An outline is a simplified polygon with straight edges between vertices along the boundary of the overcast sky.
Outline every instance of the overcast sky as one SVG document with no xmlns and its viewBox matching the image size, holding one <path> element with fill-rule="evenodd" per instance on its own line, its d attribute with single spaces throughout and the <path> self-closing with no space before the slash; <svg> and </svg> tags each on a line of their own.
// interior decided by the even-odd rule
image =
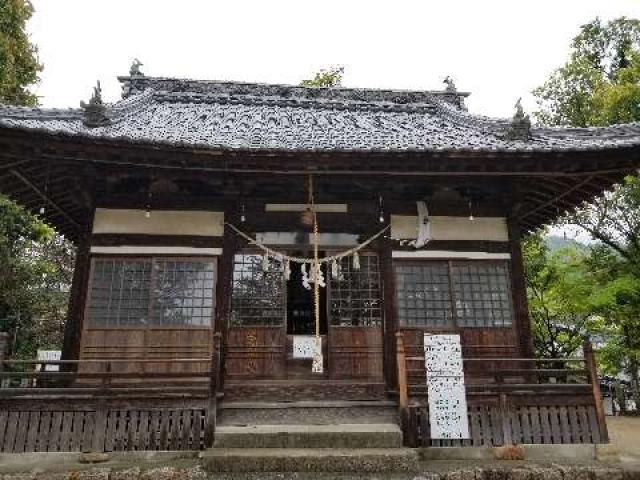
<svg viewBox="0 0 640 480">
<path fill-rule="evenodd" d="M 471 111 L 494 116 L 511 116 L 516 98 L 523 96 L 526 109 L 532 110 L 535 104 L 528 93 L 566 59 L 569 43 L 581 25 L 597 16 L 608 19 L 620 16 L 640 17 L 640 0 L 468 0 L 404 1 L 324 0 L 320 2 L 264 0 L 249 1 L 161 0 L 32 0 L 37 11 L 28 26 L 45 67 L 37 92 L 44 106 L 76 107 L 81 99 L 88 99 L 97 78 L 102 82 L 105 99 L 116 101 L 121 93 L 115 76 L 126 74 L 134 56 L 142 60 L 146 75 L 296 84 L 323 66 L 338 65 L 345 66 L 344 86 L 413 89 L 442 89 L 442 78 L 451 74 L 460 90 L 473 92 L 468 102 Z"/>
</svg>

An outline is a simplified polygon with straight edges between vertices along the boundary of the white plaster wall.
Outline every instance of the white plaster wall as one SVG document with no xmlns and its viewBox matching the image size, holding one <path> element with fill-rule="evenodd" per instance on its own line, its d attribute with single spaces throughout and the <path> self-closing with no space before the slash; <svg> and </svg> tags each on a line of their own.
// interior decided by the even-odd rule
<svg viewBox="0 0 640 480">
<path fill-rule="evenodd" d="M 219 236 L 223 236 L 224 224 L 224 212 L 200 211 L 152 211 L 150 218 L 145 218 L 145 210 L 129 209 L 108 209 L 98 208 L 95 212 L 93 227 L 93 234 L 132 234 L 165 235 Z"/>
<path fill-rule="evenodd" d="M 502 217 L 475 217 L 473 221 L 466 217 L 442 216 L 430 216 L 431 240 L 466 240 L 495 241 L 504 242 L 509 240 L 506 218 Z M 391 215 L 391 236 L 395 239 L 416 239 L 418 232 L 418 216 Z"/>
</svg>

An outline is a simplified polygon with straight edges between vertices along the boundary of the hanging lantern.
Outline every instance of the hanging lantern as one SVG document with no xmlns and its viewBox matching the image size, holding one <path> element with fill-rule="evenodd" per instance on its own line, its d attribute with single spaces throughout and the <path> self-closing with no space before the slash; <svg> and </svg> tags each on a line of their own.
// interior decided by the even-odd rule
<svg viewBox="0 0 640 480">
<path fill-rule="evenodd" d="M 380 194 L 379 199 L 379 223 L 384 223 L 385 219 L 384 217 L 383 202 L 382 196 Z"/>
<path fill-rule="evenodd" d="M 353 269 L 356 270 L 360 270 L 360 261 L 358 252 L 356 250 L 353 255 Z"/>
<path fill-rule="evenodd" d="M 263 272 L 267 272 L 269 269 L 269 259 L 268 254 L 264 253 L 262 259 L 262 268 Z"/>
</svg>

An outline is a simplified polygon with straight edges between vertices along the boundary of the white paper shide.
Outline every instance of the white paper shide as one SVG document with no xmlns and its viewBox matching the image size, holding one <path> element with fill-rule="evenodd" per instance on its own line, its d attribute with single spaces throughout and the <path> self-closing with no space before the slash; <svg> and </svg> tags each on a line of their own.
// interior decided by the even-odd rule
<svg viewBox="0 0 640 480">
<path fill-rule="evenodd" d="M 432 439 L 469 439 L 469 432 L 462 357 L 462 352 L 459 335 L 437 335 L 425 334 L 424 339 L 425 362 L 429 405 L 429 416 Z"/>
</svg>

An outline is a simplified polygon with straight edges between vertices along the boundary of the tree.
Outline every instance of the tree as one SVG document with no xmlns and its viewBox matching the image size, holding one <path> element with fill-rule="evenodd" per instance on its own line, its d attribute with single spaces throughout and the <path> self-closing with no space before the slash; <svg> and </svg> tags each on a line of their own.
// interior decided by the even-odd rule
<svg viewBox="0 0 640 480">
<path fill-rule="evenodd" d="M 34 355 L 37 348 L 58 348 L 61 344 L 73 264 L 73 248 L 70 243 L 55 233 L 53 229 L 12 201 L 0 195 L 0 318 L 5 320 L 4 330 L 9 332 L 12 339 L 12 351 L 13 355 L 30 357 Z"/>
<path fill-rule="evenodd" d="M 327 69 L 322 69 L 318 72 L 315 75 L 312 79 L 302 80 L 301 86 L 314 87 L 333 87 L 340 86 L 344 72 L 344 67 L 331 67 Z"/>
<path fill-rule="evenodd" d="M 611 191 L 595 199 L 592 203 L 567 214 L 560 223 L 572 224 L 587 232 L 597 242 L 586 261 L 589 280 L 599 286 L 591 295 L 590 301 L 600 320 L 590 326 L 590 332 L 603 340 L 599 355 L 600 366 L 610 373 L 627 372 L 632 380 L 632 390 L 640 407 L 640 383 L 637 378 L 640 355 L 640 179 L 636 176 L 629 176 Z M 573 41 L 569 60 L 551 75 L 548 81 L 532 93 L 537 96 L 540 109 L 535 115 L 542 123 L 580 127 L 640 121 L 640 21 L 623 17 L 604 23 L 597 19 L 583 26 Z"/>
<path fill-rule="evenodd" d="M 534 345 L 537 355 L 546 358 L 561 358 L 573 355 L 580 348 L 592 322 L 597 313 L 597 308 L 591 300 L 597 286 L 586 267 L 585 258 L 588 253 L 573 246 L 565 247 L 551 253 L 545 239 L 540 233 L 526 238 L 523 244 L 527 287 Z"/>
<path fill-rule="evenodd" d="M 36 348 L 59 348 L 61 344 L 73 263 L 73 246 L 39 218 L 31 214 L 4 196 L 0 195 L 0 318 L 3 322 L 0 329 L 9 332 L 12 340 L 12 354 L 19 356 L 34 356 Z M 26 23 L 33 13 L 33 7 L 28 0 L 0 0 L 0 103 L 25 106 L 37 105 L 37 98 L 28 88 L 37 82 L 42 67 L 37 58 L 37 48 L 31 44 L 26 31 Z"/>
<path fill-rule="evenodd" d="M 29 91 L 29 87 L 39 80 L 39 72 L 43 69 L 37 58 L 37 48 L 32 45 L 26 32 L 26 23 L 33 14 L 32 4 L 27 0 L 0 0 L 0 104 L 4 104 L 34 106 L 38 103 L 36 95 Z"/>
<path fill-rule="evenodd" d="M 622 17 L 603 24 L 599 18 L 581 27 L 579 34 L 573 40 L 569 59 L 563 66 L 556 70 L 544 84 L 533 91 L 540 109 L 534 114 L 541 123 L 552 125 L 568 125 L 580 127 L 637 121 L 640 117 L 640 20 Z"/>
</svg>

